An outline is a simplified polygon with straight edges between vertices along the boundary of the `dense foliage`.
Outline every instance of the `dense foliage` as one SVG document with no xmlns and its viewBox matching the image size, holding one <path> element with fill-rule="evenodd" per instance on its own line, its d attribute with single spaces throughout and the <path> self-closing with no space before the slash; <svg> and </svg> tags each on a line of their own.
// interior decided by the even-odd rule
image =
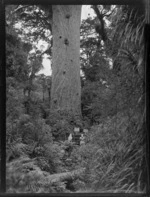
<svg viewBox="0 0 150 197">
<path fill-rule="evenodd" d="M 82 110 L 82 120 L 78 117 L 74 117 L 66 112 L 54 112 L 50 111 L 50 99 L 51 77 L 37 74 L 42 66 L 42 59 L 44 52 L 37 49 L 30 41 L 36 42 L 41 39 L 51 42 L 51 24 L 49 19 L 51 18 L 51 7 L 47 8 L 44 6 L 7 6 L 6 13 L 6 66 L 7 98 L 6 102 L 7 106 L 6 110 L 7 166 L 7 192 L 27 193 L 71 192 L 145 192 L 146 188 L 146 165 L 144 129 L 145 119 L 144 63 L 143 58 L 144 49 L 143 40 L 144 18 L 141 14 L 135 16 L 136 12 L 125 6 L 103 6 L 91 7 L 95 10 L 96 16 L 88 18 L 82 21 L 81 28 L 81 52 Z M 74 127 L 85 128 L 89 130 L 85 137 L 85 143 L 79 146 L 72 142 L 68 141 L 69 134 L 73 132 Z M 45 52 L 51 57 L 51 44 Z M 15 26 L 19 21 L 22 25 L 19 31 Z M 80 176 L 75 170 L 84 169 Z M 33 31 L 24 32 L 25 27 L 30 30 L 34 26 Z M 10 16 L 10 10 L 14 10 L 12 19 Z M 61 173 L 66 173 L 63 175 L 64 179 L 61 177 Z M 99 27 L 103 22 L 103 28 Z"/>
</svg>

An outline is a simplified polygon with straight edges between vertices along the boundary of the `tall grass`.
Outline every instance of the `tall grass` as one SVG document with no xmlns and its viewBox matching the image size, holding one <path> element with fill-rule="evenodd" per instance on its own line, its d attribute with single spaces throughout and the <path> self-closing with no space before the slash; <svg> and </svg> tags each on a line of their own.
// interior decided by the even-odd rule
<svg viewBox="0 0 150 197">
<path fill-rule="evenodd" d="M 88 143 L 80 148 L 80 152 L 85 159 L 84 154 L 86 152 L 86 163 L 84 159 L 87 170 L 84 179 L 88 187 L 90 186 L 93 191 L 106 192 L 110 191 L 113 192 L 117 192 L 130 193 L 134 192 L 138 193 L 145 192 L 146 184 L 146 180 L 144 180 L 144 173 L 146 166 L 144 165 L 145 151 L 145 147 L 143 142 L 144 132 L 143 124 L 139 120 L 141 116 L 140 114 L 133 115 L 132 117 L 119 113 L 111 119 L 108 118 L 103 124 L 93 127 L 87 139 Z M 89 155 L 87 155 L 88 151 Z"/>
</svg>

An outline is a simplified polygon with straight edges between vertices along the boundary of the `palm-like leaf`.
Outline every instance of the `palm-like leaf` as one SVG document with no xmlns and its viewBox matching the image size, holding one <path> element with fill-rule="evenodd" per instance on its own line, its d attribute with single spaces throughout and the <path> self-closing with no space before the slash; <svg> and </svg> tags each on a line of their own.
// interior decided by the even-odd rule
<svg viewBox="0 0 150 197">
<path fill-rule="evenodd" d="M 119 9 L 118 10 L 117 19 L 114 26 L 111 36 L 113 48 L 117 47 L 115 55 L 113 52 L 114 50 L 112 51 L 112 55 L 113 59 L 118 61 L 122 64 L 124 64 L 127 66 L 132 65 L 135 70 L 141 70 L 141 67 L 145 67 L 143 65 L 144 44 L 144 39 L 143 34 L 144 36 L 144 30 L 145 18 L 138 18 L 136 14 L 133 15 L 133 9 L 131 12 L 127 20 L 127 16 L 125 13 L 121 12 L 121 8 Z M 134 22 L 138 23 L 136 22 L 139 21 L 138 25 L 136 26 L 135 26 Z"/>
</svg>

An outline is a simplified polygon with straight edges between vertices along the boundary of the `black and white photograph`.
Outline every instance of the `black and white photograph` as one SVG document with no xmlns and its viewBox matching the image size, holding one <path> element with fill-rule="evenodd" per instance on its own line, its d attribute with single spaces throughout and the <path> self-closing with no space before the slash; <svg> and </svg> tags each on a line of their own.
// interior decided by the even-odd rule
<svg viewBox="0 0 150 197">
<path fill-rule="evenodd" d="M 124 193 L 145 194 L 148 189 L 148 179 L 149 168 L 147 158 L 147 149 L 146 116 L 147 112 L 146 103 L 146 89 L 145 36 L 146 13 L 145 9 L 146 3 L 118 5 L 113 4 L 73 5 L 59 5 L 44 4 L 39 4 L 9 4 L 5 5 L 5 59 L 6 81 L 6 193 L 46 193 Z"/>
</svg>

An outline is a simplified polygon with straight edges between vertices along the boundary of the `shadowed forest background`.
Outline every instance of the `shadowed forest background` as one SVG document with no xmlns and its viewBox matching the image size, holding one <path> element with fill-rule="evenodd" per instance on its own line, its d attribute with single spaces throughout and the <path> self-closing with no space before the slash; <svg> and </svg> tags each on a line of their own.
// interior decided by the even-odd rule
<svg viewBox="0 0 150 197">
<path fill-rule="evenodd" d="M 125 193 L 132 192 L 138 193 L 145 192 L 146 188 L 146 176 L 147 170 L 145 144 L 145 95 L 144 56 L 144 27 L 145 21 L 144 10 L 141 6 L 109 5 L 92 5 L 91 7 L 96 15 L 92 16 L 88 15 L 87 19 L 81 21 L 80 30 L 80 74 L 78 77 L 82 84 L 76 87 L 72 78 L 69 86 L 76 91 L 78 87 L 81 89 L 81 95 L 74 100 L 79 99 L 80 107 L 80 114 L 73 111 L 63 110 L 52 108 L 54 93 L 58 86 L 53 80 L 53 67 L 51 76 L 47 76 L 38 72 L 42 69 L 42 61 L 45 53 L 52 63 L 55 63 L 54 55 L 53 40 L 54 36 L 52 26 L 52 6 L 36 5 L 8 5 L 6 11 L 6 103 L 7 173 L 7 192 L 12 193 L 40 193 L 92 192 L 121 192 Z M 68 139 L 70 135 L 74 136 L 74 128 L 79 128 L 81 131 L 86 129 L 83 142 L 79 144 L 72 140 Z M 38 48 L 38 42 L 41 40 L 47 43 L 47 48 Z M 52 88 L 52 82 L 56 84 L 56 88 Z M 65 46 L 70 44 L 66 39 Z M 62 76 L 66 75 L 65 69 Z M 66 89 L 62 89 L 63 95 Z M 66 18 L 71 17 L 66 14 Z M 61 80 L 60 74 L 58 81 Z M 79 92 L 75 95 L 79 96 Z"/>
</svg>

